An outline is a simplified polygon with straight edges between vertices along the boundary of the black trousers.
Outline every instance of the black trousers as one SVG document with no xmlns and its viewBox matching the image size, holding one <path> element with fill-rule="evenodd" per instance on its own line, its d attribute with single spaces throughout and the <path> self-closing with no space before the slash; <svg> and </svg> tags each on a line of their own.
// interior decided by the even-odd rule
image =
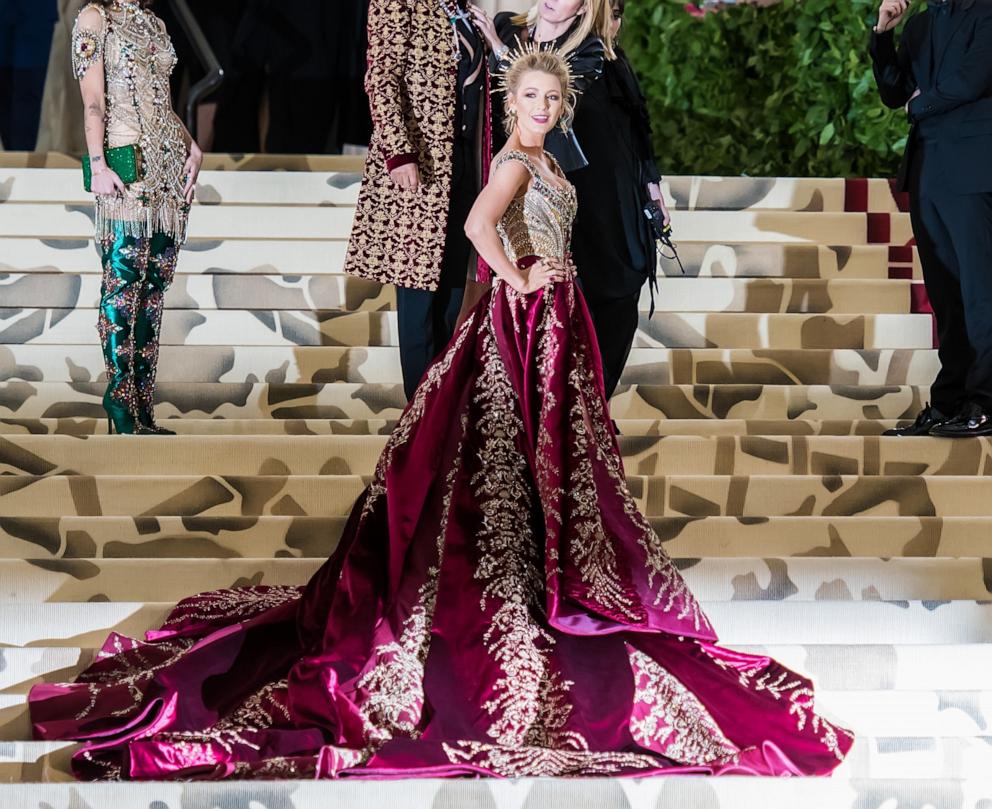
<svg viewBox="0 0 992 809">
<path fill-rule="evenodd" d="M 607 399 L 611 397 L 619 383 L 633 344 L 639 320 L 639 306 L 640 292 L 625 297 L 604 299 L 586 299 L 593 322 L 600 351 L 604 375 L 605 390 Z"/>
<path fill-rule="evenodd" d="M 934 312 L 939 342 L 940 370 L 931 388 L 931 403 L 943 413 L 951 416 L 966 402 L 973 402 L 992 411 L 992 193 L 958 194 L 948 191 L 937 177 L 930 176 L 927 170 L 928 157 L 932 160 L 933 150 L 947 144 L 921 144 L 910 170 L 911 219 L 921 261 L 926 289 Z"/>
<path fill-rule="evenodd" d="M 432 291 L 401 287 L 396 288 L 399 341 L 404 390 L 408 399 L 412 397 L 427 368 L 442 352 L 453 336 L 463 298 L 469 263 L 474 255 L 472 246 L 464 232 L 464 225 L 478 194 L 473 143 L 464 139 L 456 139 L 454 149 L 452 191 L 449 208 L 446 240 L 438 288 Z"/>
</svg>

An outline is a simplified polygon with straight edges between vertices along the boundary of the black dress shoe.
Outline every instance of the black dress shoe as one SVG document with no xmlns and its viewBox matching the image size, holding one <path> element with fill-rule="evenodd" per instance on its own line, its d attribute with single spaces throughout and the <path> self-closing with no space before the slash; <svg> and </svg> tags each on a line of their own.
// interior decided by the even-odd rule
<svg viewBox="0 0 992 809">
<path fill-rule="evenodd" d="M 992 413 L 976 403 L 970 403 L 964 407 L 959 415 L 952 419 L 934 426 L 931 430 L 930 435 L 944 437 L 975 437 L 992 435 Z"/>
<path fill-rule="evenodd" d="M 883 432 L 883 436 L 923 436 L 930 435 L 932 430 L 938 426 L 948 422 L 951 418 L 927 403 L 912 424 L 906 426 L 890 429 Z"/>
</svg>

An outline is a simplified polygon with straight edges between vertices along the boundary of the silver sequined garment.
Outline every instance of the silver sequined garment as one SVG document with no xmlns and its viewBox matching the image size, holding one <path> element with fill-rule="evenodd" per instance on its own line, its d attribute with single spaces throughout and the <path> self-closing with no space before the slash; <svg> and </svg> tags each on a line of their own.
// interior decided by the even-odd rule
<svg viewBox="0 0 992 809">
<path fill-rule="evenodd" d="M 124 222 L 129 235 L 147 238 L 156 232 L 168 234 L 180 243 L 185 240 L 189 207 L 183 196 L 183 170 L 188 154 L 185 133 L 172 108 L 169 80 L 177 61 L 175 50 L 161 20 L 136 3 L 125 1 L 107 8 L 93 3 L 84 7 L 77 18 L 72 37 L 72 60 L 75 76 L 81 79 L 92 66 L 103 65 L 105 77 L 106 115 L 106 148 L 113 148 L 137 143 L 141 147 L 144 171 L 143 180 L 130 185 L 121 198 L 98 197 L 96 207 L 97 239 L 110 236 L 114 220 Z M 80 17 L 89 10 L 96 10 L 103 21 L 99 26 L 87 25 Z"/>
</svg>

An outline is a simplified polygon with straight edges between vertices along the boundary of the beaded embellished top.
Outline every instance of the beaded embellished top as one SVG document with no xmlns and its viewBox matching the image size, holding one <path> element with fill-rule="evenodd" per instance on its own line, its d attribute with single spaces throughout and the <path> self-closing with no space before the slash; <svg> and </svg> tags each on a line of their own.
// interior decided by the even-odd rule
<svg viewBox="0 0 992 809">
<path fill-rule="evenodd" d="M 149 237 L 155 233 L 165 233 L 180 242 L 185 241 L 189 208 L 183 196 L 183 171 L 188 155 L 186 135 L 172 108 L 169 79 L 178 59 L 162 20 L 137 3 L 124 1 L 107 8 L 93 2 L 82 9 L 73 29 L 71 46 L 74 75 L 80 80 L 93 67 L 102 67 L 105 76 L 106 124 L 105 145 L 107 149 L 138 143 L 142 151 L 143 179 L 130 185 L 121 197 L 96 197 L 96 230 L 98 239 L 111 236 L 114 222 L 122 222 L 130 236 Z M 99 25 L 88 23 L 82 17 L 88 10 L 96 10 L 102 19 Z"/>
<path fill-rule="evenodd" d="M 530 256 L 545 258 L 565 258 L 570 247 L 572 225 L 577 209 L 575 188 L 565 180 L 554 158 L 547 153 L 565 187 L 558 187 L 546 180 L 540 170 L 526 153 L 514 149 L 502 155 L 493 165 L 493 173 L 506 162 L 513 160 L 523 163 L 534 179 L 526 193 L 511 202 L 497 226 L 498 231 L 509 259 L 515 263 L 521 259 Z"/>
</svg>

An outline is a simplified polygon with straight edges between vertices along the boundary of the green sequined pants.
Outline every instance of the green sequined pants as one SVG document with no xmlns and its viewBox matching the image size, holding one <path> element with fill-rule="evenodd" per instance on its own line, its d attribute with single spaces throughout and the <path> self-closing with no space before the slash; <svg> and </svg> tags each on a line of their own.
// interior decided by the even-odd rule
<svg viewBox="0 0 992 809">
<path fill-rule="evenodd" d="M 164 295 L 173 280 L 179 251 L 174 237 L 156 232 L 151 238 L 128 236 L 123 223 L 113 223 L 111 235 L 101 241 L 103 276 L 98 324 L 108 381 L 107 396 L 125 406 L 135 419 L 146 427 L 154 423 L 153 406 Z"/>
</svg>

